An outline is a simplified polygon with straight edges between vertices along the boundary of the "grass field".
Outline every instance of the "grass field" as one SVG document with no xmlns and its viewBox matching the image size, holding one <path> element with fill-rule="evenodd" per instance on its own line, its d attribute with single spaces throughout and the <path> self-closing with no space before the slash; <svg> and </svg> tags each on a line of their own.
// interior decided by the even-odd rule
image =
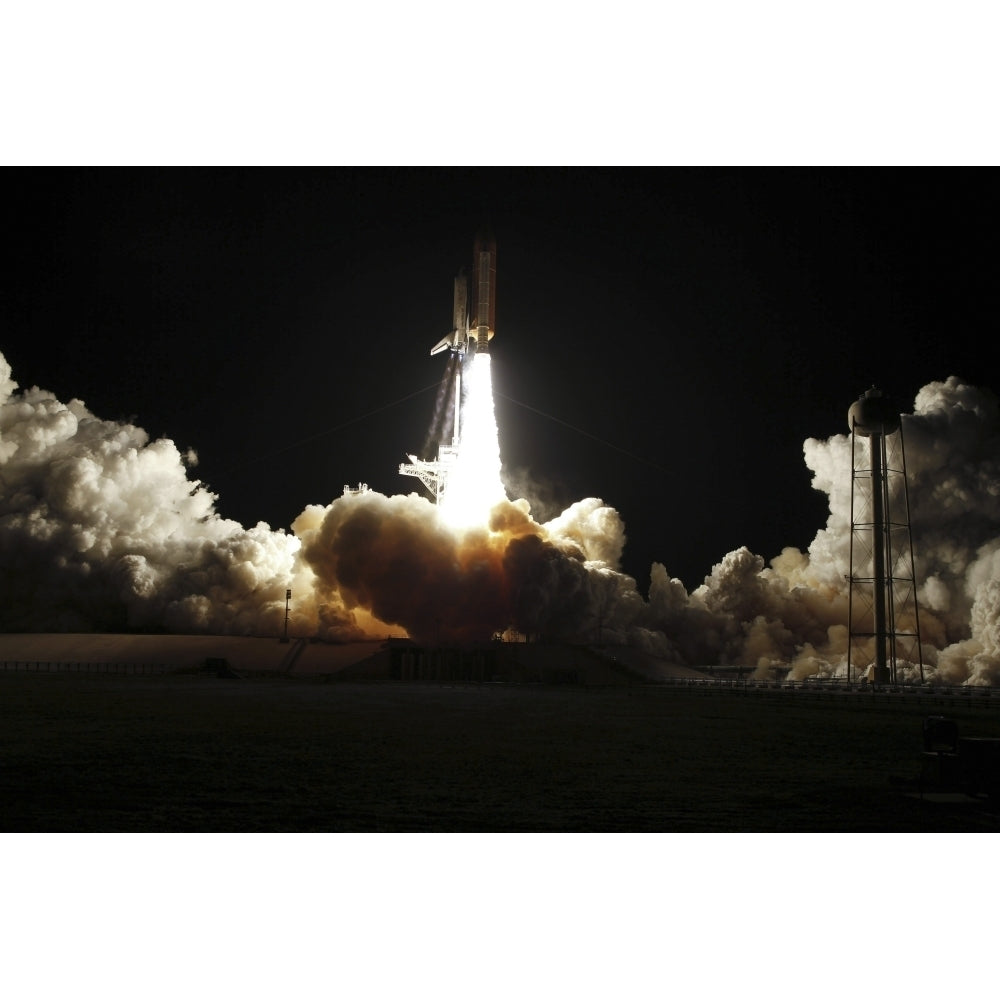
<svg viewBox="0 0 1000 1000">
<path fill-rule="evenodd" d="M 983 831 L 1000 829 L 998 809 L 985 800 L 934 803 L 911 793 L 920 770 L 922 720 L 943 710 L 910 703 L 904 696 L 841 695 L 824 698 L 789 692 L 753 693 L 657 686 L 593 689 L 520 685 L 351 684 L 285 680 L 233 681 L 207 676 L 128 676 L 58 673 L 0 673 L 0 730 L 3 742 L 0 813 L 5 831 L 908 831 Z M 1000 737 L 1000 712 L 956 698 L 955 717 L 963 736 Z"/>
</svg>

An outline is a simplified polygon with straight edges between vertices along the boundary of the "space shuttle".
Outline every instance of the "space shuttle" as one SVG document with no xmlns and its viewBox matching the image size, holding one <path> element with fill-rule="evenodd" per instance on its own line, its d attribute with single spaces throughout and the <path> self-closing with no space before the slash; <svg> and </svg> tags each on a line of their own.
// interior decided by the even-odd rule
<svg viewBox="0 0 1000 1000">
<path fill-rule="evenodd" d="M 475 241 L 473 255 L 472 287 L 473 295 L 471 315 L 468 308 L 468 280 L 463 270 L 455 279 L 453 307 L 453 330 L 431 348 L 430 354 L 435 355 L 447 349 L 456 354 L 465 354 L 471 339 L 475 342 L 476 353 L 488 353 L 488 345 L 495 333 L 496 283 L 496 243 L 494 237 L 481 235 Z"/>
</svg>

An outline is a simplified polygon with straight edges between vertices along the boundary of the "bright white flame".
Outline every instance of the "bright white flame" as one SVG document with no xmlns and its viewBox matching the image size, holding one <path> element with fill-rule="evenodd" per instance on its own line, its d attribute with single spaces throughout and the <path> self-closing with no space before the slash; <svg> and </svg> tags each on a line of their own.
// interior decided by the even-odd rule
<svg viewBox="0 0 1000 1000">
<path fill-rule="evenodd" d="M 471 375 L 467 381 L 462 415 L 461 432 L 458 456 L 448 476 L 447 484 L 440 501 L 441 515 L 452 527 L 468 527 L 486 524 L 491 507 L 507 497 L 501 481 L 501 466 L 491 380 L 490 357 L 484 353 L 473 358 Z"/>
</svg>

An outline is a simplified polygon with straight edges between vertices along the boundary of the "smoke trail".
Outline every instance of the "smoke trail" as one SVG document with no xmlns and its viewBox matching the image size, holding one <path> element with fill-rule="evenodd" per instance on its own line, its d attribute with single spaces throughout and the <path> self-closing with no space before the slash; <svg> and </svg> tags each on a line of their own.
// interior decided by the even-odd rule
<svg viewBox="0 0 1000 1000">
<path fill-rule="evenodd" d="M 454 401 L 455 381 L 461 371 L 462 362 L 458 356 L 450 353 L 445 373 L 436 394 L 432 419 L 422 447 L 418 456 L 425 460 L 435 457 L 441 444 L 449 444 L 454 437 L 456 416 Z"/>
<path fill-rule="evenodd" d="M 790 547 L 768 561 L 743 547 L 725 555 L 693 591 L 654 562 L 647 601 L 620 568 L 626 533 L 620 515 L 597 498 L 582 499 L 550 521 L 535 521 L 527 500 L 497 500 L 486 524 L 464 529 L 447 526 L 434 504 L 415 495 L 386 497 L 372 491 L 304 509 L 288 533 L 261 523 L 249 529 L 217 515 L 214 495 L 191 476 L 197 457 L 130 424 L 101 420 L 76 398 L 65 404 L 38 387 L 20 392 L 5 358 L 0 357 L 0 628 L 9 631 L 154 630 L 278 635 L 283 624 L 285 587 L 294 588 L 293 633 L 342 640 L 407 633 L 425 642 L 458 642 L 487 638 L 509 626 L 533 637 L 632 645 L 688 665 L 745 664 L 763 671 L 791 663 L 795 676 L 842 673 L 846 666 L 851 444 L 847 434 L 803 443 L 813 486 L 828 496 L 829 515 L 805 553 Z M 1000 684 L 1000 415 L 995 397 L 954 377 L 922 387 L 904 423 L 924 656 L 930 678 L 975 684 Z"/>
</svg>

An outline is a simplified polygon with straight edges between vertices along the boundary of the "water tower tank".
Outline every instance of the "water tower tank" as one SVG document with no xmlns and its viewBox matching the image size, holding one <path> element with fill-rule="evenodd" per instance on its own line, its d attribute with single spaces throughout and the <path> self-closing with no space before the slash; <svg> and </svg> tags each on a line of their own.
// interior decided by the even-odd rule
<svg viewBox="0 0 1000 1000">
<path fill-rule="evenodd" d="M 894 433 L 900 426 L 899 413 L 890 401 L 877 388 L 873 387 L 860 396 L 850 408 L 848 416 L 849 426 L 859 436 L 885 436 Z"/>
</svg>

